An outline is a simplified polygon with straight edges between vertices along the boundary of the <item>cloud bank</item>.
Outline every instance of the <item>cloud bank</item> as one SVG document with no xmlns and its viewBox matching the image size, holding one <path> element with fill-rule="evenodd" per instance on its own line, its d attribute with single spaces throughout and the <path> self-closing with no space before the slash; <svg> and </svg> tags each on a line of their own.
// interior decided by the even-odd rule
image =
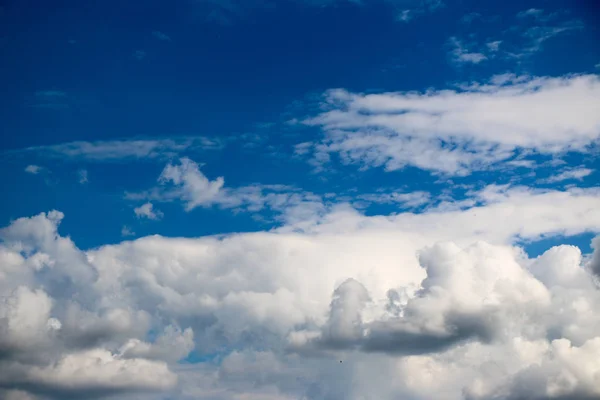
<svg viewBox="0 0 600 400">
<path fill-rule="evenodd" d="M 464 210 L 431 209 L 421 214 L 405 213 L 390 217 L 365 217 L 347 205 L 338 205 L 326 213 L 303 220 L 300 226 L 290 222 L 272 231 L 197 238 L 166 238 L 157 235 L 83 251 L 57 230 L 64 214 L 54 211 L 16 220 L 0 231 L 0 387 L 7 398 L 56 399 L 86 397 L 209 399 L 253 398 L 270 399 L 358 399 L 363 397 L 426 399 L 444 399 L 593 398 L 600 396 L 600 314 L 594 305 L 600 301 L 598 286 L 598 251 L 586 258 L 576 246 L 557 246 L 532 260 L 514 242 L 548 235 L 598 232 L 600 225 L 600 195 L 597 190 L 540 191 L 490 186 L 478 194 L 480 205 Z"/>
</svg>

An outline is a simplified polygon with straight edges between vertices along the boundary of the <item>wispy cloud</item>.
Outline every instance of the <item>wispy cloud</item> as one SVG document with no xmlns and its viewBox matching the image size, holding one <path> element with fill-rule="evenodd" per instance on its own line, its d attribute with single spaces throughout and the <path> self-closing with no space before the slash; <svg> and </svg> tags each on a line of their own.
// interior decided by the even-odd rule
<svg viewBox="0 0 600 400">
<path fill-rule="evenodd" d="M 451 37 L 448 41 L 448 43 L 451 48 L 450 52 L 451 58 L 455 64 L 464 64 L 468 63 L 477 64 L 487 59 L 486 55 L 480 52 L 470 51 L 464 43 L 455 37 Z"/>
<path fill-rule="evenodd" d="M 455 37 L 450 38 L 448 42 L 452 48 L 450 53 L 454 62 L 459 64 L 464 63 L 472 63 L 476 64 L 487 59 L 524 60 L 542 50 L 545 42 L 557 36 L 582 29 L 585 25 L 579 20 L 570 18 L 567 14 L 560 12 L 547 13 L 540 9 L 532 9 L 519 12 L 516 16 L 512 26 L 494 37 L 479 38 L 475 35 L 470 35 L 468 41 Z M 469 14 L 464 17 L 469 23 L 481 16 Z"/>
<path fill-rule="evenodd" d="M 144 59 L 146 56 L 146 52 L 142 50 L 135 50 L 132 55 L 134 58 L 140 61 Z"/>
<path fill-rule="evenodd" d="M 326 211 L 326 206 L 322 197 L 309 192 L 302 191 L 294 187 L 283 185 L 266 185 L 256 184 L 237 187 L 226 187 L 224 177 L 218 177 L 211 180 L 200 170 L 200 165 L 188 158 L 181 158 L 178 163 L 169 163 L 164 169 L 158 179 L 158 186 L 148 191 L 139 193 L 126 193 L 126 199 L 133 201 L 146 200 L 161 202 L 181 202 L 188 212 L 200 207 L 205 208 L 216 206 L 222 209 L 230 209 L 236 212 L 260 213 L 266 211 L 277 214 L 272 218 L 283 221 L 299 218 L 301 214 L 309 210 L 313 213 Z M 145 213 L 153 208 L 146 203 L 136 213 Z"/>
<path fill-rule="evenodd" d="M 121 236 L 124 237 L 134 236 L 135 234 L 136 233 L 132 231 L 131 228 L 125 225 L 124 225 L 121 230 Z"/>
<path fill-rule="evenodd" d="M 81 169 L 77 171 L 78 179 L 78 180 L 80 184 L 84 184 L 89 182 L 88 175 L 88 171 L 85 169 Z"/>
<path fill-rule="evenodd" d="M 599 138 L 600 115 L 597 111 L 600 88 L 600 79 L 597 75 L 569 76 L 558 78 L 519 77 L 503 75 L 483 84 L 464 86 L 459 90 L 431 90 L 425 93 L 405 92 L 373 94 L 357 94 L 342 90 L 331 90 L 325 95 L 324 112 L 305 120 L 305 124 L 322 127 L 325 134 L 324 140 L 311 144 L 302 143 L 296 154 L 313 152 L 312 162 L 321 166 L 330 162 L 332 154 L 338 154 L 340 161 L 346 164 L 356 163 L 366 168 L 383 166 L 387 170 L 397 170 L 409 165 L 439 173 L 463 175 L 475 170 L 487 169 L 498 162 L 509 159 L 519 151 L 529 149 L 545 154 L 556 154 L 566 151 L 586 151 L 587 146 Z"/>
<path fill-rule="evenodd" d="M 193 4 L 195 8 L 194 14 L 199 15 L 206 22 L 214 23 L 225 26 L 230 26 L 243 19 L 253 12 L 268 10 L 278 6 L 278 3 L 265 0 L 195 0 Z M 294 3 L 309 7 L 325 7 L 337 5 L 341 3 L 350 4 L 359 7 L 372 3 L 380 2 L 386 4 L 395 10 L 395 17 L 397 21 L 407 22 L 419 16 L 434 12 L 445 8 L 445 3 L 441 0 L 325 0 L 298 0 Z"/>
<path fill-rule="evenodd" d="M 555 183 L 564 181 L 569 180 L 578 180 L 580 181 L 594 172 L 592 169 L 580 167 L 581 168 L 575 168 L 567 169 L 555 175 L 553 175 L 545 179 L 538 181 L 541 183 Z"/>
<path fill-rule="evenodd" d="M 42 172 L 44 169 L 43 167 L 36 165 L 29 165 L 25 168 L 25 172 L 35 175 L 36 175 Z"/>
<path fill-rule="evenodd" d="M 152 34 L 154 37 L 162 41 L 169 41 L 172 39 L 168 35 L 162 32 L 158 31 L 153 31 Z"/>
<path fill-rule="evenodd" d="M 98 141 L 91 142 L 87 141 L 79 141 L 47 146 L 32 147 L 15 152 L 33 152 L 42 157 L 59 157 L 63 159 L 85 160 L 100 162 L 136 159 L 160 159 L 172 157 L 186 151 L 220 150 L 224 145 L 221 140 L 198 136 L 200 137 L 185 137 L 165 139 L 150 139 Z"/>
<path fill-rule="evenodd" d="M 479 13 L 475 12 L 471 12 L 471 13 L 466 14 L 461 18 L 461 22 L 467 24 L 469 24 L 476 20 L 481 18 L 483 16 Z"/>
<path fill-rule="evenodd" d="M 407 208 L 416 208 L 429 203 L 431 199 L 431 194 L 424 191 L 402 192 L 387 192 L 368 194 L 361 194 L 355 197 L 358 199 L 366 201 L 370 203 L 383 204 L 400 204 Z"/>
<path fill-rule="evenodd" d="M 533 17 L 537 19 L 543 15 L 543 10 L 534 8 L 529 8 L 531 9 L 521 11 L 517 13 L 517 18 L 522 18 Z"/>
</svg>

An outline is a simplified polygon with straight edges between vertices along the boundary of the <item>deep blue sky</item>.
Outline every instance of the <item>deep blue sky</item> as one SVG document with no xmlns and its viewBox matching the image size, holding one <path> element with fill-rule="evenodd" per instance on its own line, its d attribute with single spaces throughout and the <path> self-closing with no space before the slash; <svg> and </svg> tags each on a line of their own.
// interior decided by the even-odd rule
<svg viewBox="0 0 600 400">
<path fill-rule="evenodd" d="M 592 1 L 482 1 L 450 1 L 436 7 L 436 1 L 301 1 L 243 1 L 226 10 L 220 1 L 152 1 L 136 2 L 108 1 L 5 1 L 0 9 L 0 108 L 1 152 L 0 177 L 7 191 L 0 204 L 0 220 L 4 225 L 12 219 L 56 208 L 68 215 L 62 226 L 83 249 L 120 240 L 123 224 L 139 235 L 154 233 L 191 236 L 271 228 L 279 223 L 266 214 L 264 221 L 249 212 L 235 213 L 215 207 L 187 212 L 175 201 L 158 206 L 165 216 L 160 222 L 136 218 L 133 209 L 141 204 L 124 198 L 126 192 L 140 192 L 152 188 L 170 156 L 102 161 L 70 156 L 48 157 L 47 147 L 75 141 L 158 140 L 204 136 L 224 143 L 221 148 L 179 152 L 199 163 L 209 180 L 224 175 L 226 186 L 237 187 L 256 183 L 289 185 L 317 194 L 333 193 L 333 198 L 392 190 L 431 192 L 434 204 L 441 193 L 451 191 L 456 200 L 465 199 L 467 190 L 453 184 L 483 186 L 493 183 L 513 183 L 536 187 L 561 187 L 574 181 L 548 185 L 539 181 L 557 172 L 556 167 L 538 167 L 533 178 L 520 170 L 485 169 L 461 177 L 443 176 L 412 166 L 389 172 L 377 167 L 363 171 L 353 164 L 318 173 L 303 157 L 294 156 L 294 145 L 319 139 L 322 133 L 318 127 L 298 126 L 288 121 L 317 114 L 322 93 L 334 87 L 364 93 L 445 89 L 459 82 L 483 82 L 500 73 L 549 77 L 596 73 L 600 57 L 599 7 Z M 457 62 L 451 57 L 451 37 L 478 48 L 498 38 L 509 49 L 523 52 L 522 57 L 499 57 L 479 63 Z M 540 25 L 553 28 L 570 25 L 568 30 L 551 35 L 534 51 L 526 52 L 524 30 Z M 597 152 L 561 154 L 568 166 L 598 169 Z M 405 211 L 401 205 L 370 205 L 364 211 L 369 215 Z M 515 17 L 527 9 L 542 9 L 547 21 Z M 597 186 L 599 176 L 593 173 L 575 182 L 580 187 Z M 79 184 L 77 173 L 85 168 L 90 182 Z M 38 174 L 28 174 L 24 170 L 29 165 L 44 167 Z M 410 10 L 411 20 L 398 20 L 404 10 Z M 589 236 L 574 241 L 588 249 Z"/>
</svg>

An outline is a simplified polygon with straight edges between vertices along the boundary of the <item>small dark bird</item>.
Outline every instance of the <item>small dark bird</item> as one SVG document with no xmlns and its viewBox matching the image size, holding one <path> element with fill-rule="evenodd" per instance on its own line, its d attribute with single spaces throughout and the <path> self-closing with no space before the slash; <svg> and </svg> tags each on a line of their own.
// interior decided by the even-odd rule
<svg viewBox="0 0 600 400">
<path fill-rule="evenodd" d="M 342 363 L 342 360 L 340 360 L 340 363 Z"/>
</svg>

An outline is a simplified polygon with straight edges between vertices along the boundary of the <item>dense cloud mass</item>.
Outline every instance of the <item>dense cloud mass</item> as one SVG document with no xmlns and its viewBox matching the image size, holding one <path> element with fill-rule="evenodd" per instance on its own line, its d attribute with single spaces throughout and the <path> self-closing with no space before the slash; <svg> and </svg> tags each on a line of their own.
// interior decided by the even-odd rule
<svg viewBox="0 0 600 400">
<path fill-rule="evenodd" d="M 600 313 L 595 306 L 600 303 L 597 279 L 599 238 L 593 240 L 594 254 L 585 258 L 575 246 L 556 246 L 533 260 L 513 244 L 515 238 L 530 239 L 556 232 L 581 233 L 599 229 L 597 191 L 550 192 L 504 191 L 491 187 L 482 192 L 483 205 L 469 210 L 436 209 L 422 215 L 400 214 L 394 217 L 365 217 L 350 208 L 341 207 L 302 226 L 284 226 L 274 231 L 192 239 L 151 236 L 85 251 L 57 231 L 64 214 L 54 211 L 15 220 L 0 231 L 0 386 L 6 399 L 122 398 L 157 399 L 170 396 L 180 399 L 397 399 L 590 399 L 600 397 Z M 468 223 L 477 212 L 480 223 Z M 482 229 L 487 224 L 498 229 Z"/>
</svg>

